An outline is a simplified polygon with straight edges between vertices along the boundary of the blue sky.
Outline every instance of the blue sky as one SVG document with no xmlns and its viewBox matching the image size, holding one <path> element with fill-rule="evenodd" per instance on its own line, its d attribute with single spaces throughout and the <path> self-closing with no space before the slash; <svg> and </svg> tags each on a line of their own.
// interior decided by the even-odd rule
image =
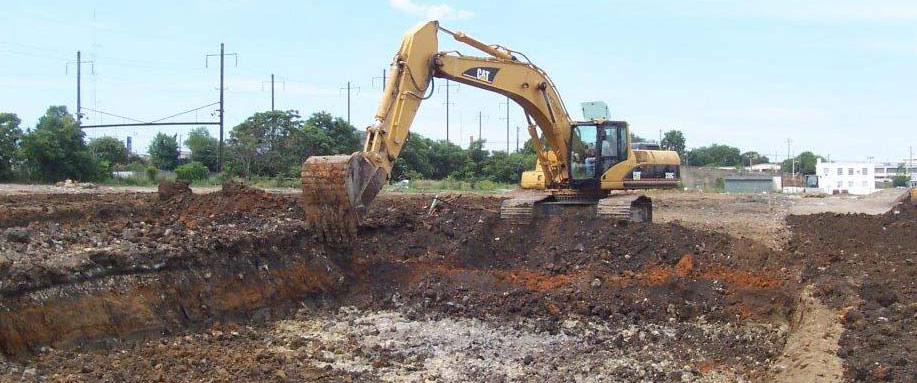
<svg viewBox="0 0 917 383">
<path fill-rule="evenodd" d="M 780 158 L 787 154 L 786 139 L 792 139 L 792 151 L 811 150 L 838 160 L 902 160 L 917 140 L 917 1 L 682 1 L 674 0 L 565 2 L 416 0 L 271 2 L 241 0 L 219 1 L 158 1 L 148 5 L 124 1 L 21 1 L 5 4 L 0 20 L 0 110 L 19 114 L 25 126 L 33 126 L 48 105 L 64 104 L 75 110 L 75 72 L 65 64 L 81 49 L 84 59 L 94 61 L 94 73 L 84 66 L 83 106 L 146 121 L 218 101 L 218 70 L 214 60 L 205 68 L 205 54 L 218 53 L 220 42 L 226 42 L 227 52 L 238 52 L 238 67 L 231 58 L 227 66 L 227 130 L 254 112 L 270 109 L 270 93 L 264 83 L 274 72 L 284 85 L 277 85 L 277 109 L 298 109 L 305 115 L 321 109 L 338 116 L 346 116 L 346 98 L 340 88 L 353 82 L 352 121 L 359 129 L 370 123 L 381 92 L 379 80 L 406 29 L 427 18 L 438 18 L 446 27 L 523 52 L 552 76 L 574 118 L 580 118 L 579 102 L 606 100 L 615 118 L 629 121 L 636 134 L 656 138 L 660 129 L 681 129 L 692 147 L 722 142 Z M 483 129 L 490 150 L 506 147 L 504 98 L 463 85 L 453 95 L 451 140 L 467 144 L 470 135 L 477 135 L 478 113 L 484 114 Z M 433 138 L 445 138 L 445 95 L 441 91 L 423 105 L 412 130 Z M 133 136 L 136 149 L 142 152 L 156 130 L 145 128 L 87 130 L 89 136 Z M 525 126 L 520 108 L 510 106 L 511 146 L 515 148 L 515 126 Z M 124 120 L 87 111 L 88 123 L 116 123 Z M 475 52 L 442 35 L 441 48 Z M 213 107 L 183 117 L 201 121 L 212 119 Z M 170 134 L 184 134 L 189 128 L 173 127 L 159 129 Z"/>
</svg>

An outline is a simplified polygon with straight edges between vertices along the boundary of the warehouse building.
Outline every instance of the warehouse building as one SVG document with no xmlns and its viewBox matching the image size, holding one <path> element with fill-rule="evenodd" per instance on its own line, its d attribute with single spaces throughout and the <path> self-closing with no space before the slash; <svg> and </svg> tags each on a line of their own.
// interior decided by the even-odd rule
<svg viewBox="0 0 917 383">
<path fill-rule="evenodd" d="M 724 178 L 724 188 L 727 193 L 762 193 L 779 192 L 781 189 L 781 177 L 777 177 L 762 175 L 736 175 L 734 176 L 728 176 Z"/>
</svg>

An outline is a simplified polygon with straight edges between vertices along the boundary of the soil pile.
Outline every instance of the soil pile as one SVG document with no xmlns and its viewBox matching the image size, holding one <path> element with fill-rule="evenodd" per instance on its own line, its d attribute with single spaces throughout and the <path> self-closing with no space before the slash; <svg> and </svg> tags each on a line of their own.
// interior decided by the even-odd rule
<svg viewBox="0 0 917 383">
<path fill-rule="evenodd" d="M 794 232 L 791 250 L 798 256 L 804 270 L 803 276 L 806 283 L 814 282 L 823 301 L 843 311 L 842 321 L 845 331 L 841 338 L 839 354 L 846 362 L 846 377 L 854 381 L 870 382 L 879 381 L 914 382 L 917 375 L 917 338 L 917 267 L 917 249 L 914 245 L 917 234 L 917 206 L 904 203 L 881 216 L 823 214 L 808 216 L 792 216 L 787 219 Z"/>
</svg>

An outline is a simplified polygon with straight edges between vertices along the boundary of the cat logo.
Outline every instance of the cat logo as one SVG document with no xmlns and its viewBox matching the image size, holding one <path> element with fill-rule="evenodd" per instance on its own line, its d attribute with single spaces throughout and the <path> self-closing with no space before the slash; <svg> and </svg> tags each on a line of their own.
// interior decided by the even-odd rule
<svg viewBox="0 0 917 383">
<path fill-rule="evenodd" d="M 495 77 L 500 68 L 493 67 L 475 67 L 467 70 L 463 72 L 463 76 L 469 77 L 479 81 L 489 83 L 493 83 Z"/>
</svg>

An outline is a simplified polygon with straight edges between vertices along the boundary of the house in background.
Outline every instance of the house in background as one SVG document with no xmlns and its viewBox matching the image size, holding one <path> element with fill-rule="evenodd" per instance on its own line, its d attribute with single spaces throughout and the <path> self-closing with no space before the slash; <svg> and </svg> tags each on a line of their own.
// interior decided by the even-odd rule
<svg viewBox="0 0 917 383">
<path fill-rule="evenodd" d="M 876 190 L 876 169 L 875 164 L 868 162 L 823 162 L 818 158 L 816 166 L 816 173 L 818 177 L 818 187 L 827 194 L 844 193 L 859 195 L 864 195 L 872 193 Z"/>
</svg>

